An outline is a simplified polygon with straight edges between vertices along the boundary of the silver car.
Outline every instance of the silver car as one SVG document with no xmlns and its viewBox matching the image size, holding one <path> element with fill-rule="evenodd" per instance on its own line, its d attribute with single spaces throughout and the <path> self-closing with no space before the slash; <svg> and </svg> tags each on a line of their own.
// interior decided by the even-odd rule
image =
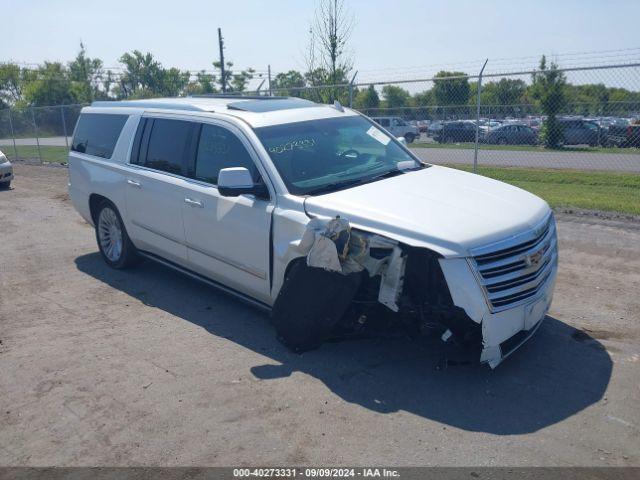
<svg viewBox="0 0 640 480">
<path fill-rule="evenodd" d="M 14 178 L 12 165 L 2 151 L 0 151 L 0 188 L 7 189 L 10 187 L 11 182 Z"/>
</svg>

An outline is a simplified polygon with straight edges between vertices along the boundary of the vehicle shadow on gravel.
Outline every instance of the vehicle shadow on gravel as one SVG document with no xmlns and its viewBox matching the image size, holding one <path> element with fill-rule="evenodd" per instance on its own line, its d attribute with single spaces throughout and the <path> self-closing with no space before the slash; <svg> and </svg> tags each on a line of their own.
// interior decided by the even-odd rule
<svg viewBox="0 0 640 480">
<path fill-rule="evenodd" d="M 383 414 L 402 410 L 461 429 L 503 435 L 530 433 L 564 420 L 600 400 L 605 392 L 612 373 L 612 361 L 602 344 L 585 333 L 549 316 L 533 339 L 493 371 L 453 345 L 443 344 L 438 338 L 381 338 L 324 344 L 320 349 L 299 355 L 291 352 L 278 342 L 267 315 L 192 279 L 150 262 L 145 262 L 132 271 L 115 271 L 106 266 L 96 253 L 77 257 L 76 263 L 79 270 L 143 302 L 206 329 L 209 333 L 271 358 L 273 362 L 251 367 L 248 374 L 265 381 L 283 381 L 294 372 L 302 372 L 323 382 L 329 390 L 346 401 Z"/>
</svg>

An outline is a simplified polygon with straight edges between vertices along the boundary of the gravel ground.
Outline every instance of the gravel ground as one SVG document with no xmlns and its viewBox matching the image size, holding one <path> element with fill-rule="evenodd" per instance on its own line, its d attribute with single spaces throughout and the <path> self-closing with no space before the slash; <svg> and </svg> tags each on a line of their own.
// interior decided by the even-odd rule
<svg viewBox="0 0 640 480">
<path fill-rule="evenodd" d="M 74 212 L 66 194 L 66 169 L 17 165 L 13 188 L 0 194 L 0 465 L 317 465 L 640 465 L 640 223 L 633 220 L 609 220 L 573 214 L 558 214 L 561 259 L 557 290 L 550 314 L 535 338 L 495 370 L 461 361 L 465 354 L 434 339 L 379 339 L 332 343 L 300 356 L 289 352 L 277 342 L 267 316 L 192 280 L 148 262 L 127 273 L 107 268 L 97 253 L 92 229 Z"/>
</svg>

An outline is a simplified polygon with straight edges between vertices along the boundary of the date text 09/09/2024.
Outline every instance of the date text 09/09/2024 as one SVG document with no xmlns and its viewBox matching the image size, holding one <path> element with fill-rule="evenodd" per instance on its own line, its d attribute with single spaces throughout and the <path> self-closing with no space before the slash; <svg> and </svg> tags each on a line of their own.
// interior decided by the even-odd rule
<svg viewBox="0 0 640 480">
<path fill-rule="evenodd" d="M 232 470 L 234 478 L 247 478 L 251 477 L 266 478 L 293 478 L 297 477 L 310 478 L 354 478 L 358 477 L 369 478 L 400 478 L 398 470 L 382 468 L 277 468 L 241 468 Z"/>
</svg>

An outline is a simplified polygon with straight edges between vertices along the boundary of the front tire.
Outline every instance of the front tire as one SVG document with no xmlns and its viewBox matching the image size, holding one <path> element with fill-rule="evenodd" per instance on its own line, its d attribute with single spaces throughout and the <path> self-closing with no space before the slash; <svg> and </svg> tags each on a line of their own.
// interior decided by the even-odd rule
<svg viewBox="0 0 640 480">
<path fill-rule="evenodd" d="M 105 201 L 99 205 L 95 218 L 96 218 L 95 227 L 98 246 L 103 259 L 111 267 L 117 269 L 124 269 L 134 264 L 138 259 L 137 252 L 127 233 L 117 208 L 110 201 Z"/>
<path fill-rule="evenodd" d="M 7 182 L 0 183 L 0 189 L 10 190 L 11 181 L 9 181 Z"/>
<path fill-rule="evenodd" d="M 413 143 L 413 142 L 415 139 L 415 135 L 411 133 L 408 133 L 404 136 L 406 141 L 409 144 Z"/>
</svg>

